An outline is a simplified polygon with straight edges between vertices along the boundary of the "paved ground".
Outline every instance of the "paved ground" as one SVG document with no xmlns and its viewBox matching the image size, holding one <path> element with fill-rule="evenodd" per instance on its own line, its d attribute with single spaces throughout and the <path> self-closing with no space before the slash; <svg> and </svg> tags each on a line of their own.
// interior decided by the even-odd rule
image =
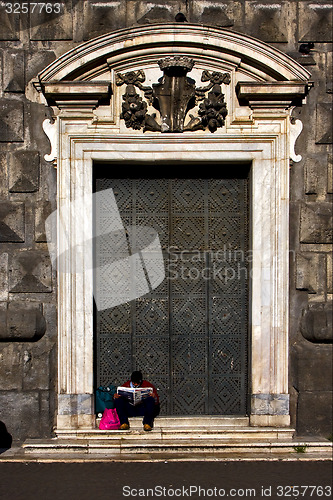
<svg viewBox="0 0 333 500">
<path fill-rule="evenodd" d="M 332 461 L 328 460 L 317 461 L 297 460 L 290 461 L 242 461 L 238 460 L 230 461 L 156 462 L 144 463 L 97 462 L 79 463 L 0 462 L 0 500 L 120 500 L 138 498 L 158 499 L 179 498 L 201 499 L 206 498 L 268 498 L 272 499 L 289 498 L 332 498 L 331 488 L 332 482 Z"/>
</svg>

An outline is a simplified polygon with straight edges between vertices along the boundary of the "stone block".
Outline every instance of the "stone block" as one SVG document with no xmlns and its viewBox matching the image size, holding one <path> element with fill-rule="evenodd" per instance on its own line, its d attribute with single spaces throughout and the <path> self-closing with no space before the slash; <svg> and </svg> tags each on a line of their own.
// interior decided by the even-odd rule
<svg viewBox="0 0 333 500">
<path fill-rule="evenodd" d="M 53 51 L 39 50 L 38 52 L 34 52 L 30 51 L 30 52 L 26 57 L 26 80 L 28 83 L 31 79 L 35 79 L 39 72 L 40 72 L 56 59 L 56 55 Z"/>
<path fill-rule="evenodd" d="M 296 254 L 296 289 L 301 290 L 308 291 L 308 293 L 318 293 L 318 287 L 319 275 L 318 271 L 319 263 L 319 255 L 314 253 L 314 254 L 307 253 L 309 254 Z"/>
<path fill-rule="evenodd" d="M 24 138 L 23 118 L 24 114 L 23 109 L 23 103 L 17 100 L 7 99 L 0 99 L 0 142 L 23 142 Z"/>
<path fill-rule="evenodd" d="M 12 390 L 22 390 L 22 385 L 23 365 L 20 346 L 14 343 L 10 343 L 6 344 L 2 344 L 0 354 L 0 391 L 5 390 L 5 391 Z M 3 312 L 3 308 L 1 308 L 1 312 Z M 1 411 L 1 404 L 0 406 L 0 413 Z"/>
<path fill-rule="evenodd" d="M 332 316 L 333 313 L 332 306 L 324 304 L 316 304 L 308 308 L 303 313 L 301 324 L 301 332 L 304 338 L 313 343 L 333 343 Z"/>
<path fill-rule="evenodd" d="M 9 390 L 4 390 L 0 392 L 0 420 L 6 424 L 8 432 L 12 435 L 14 441 L 23 441 L 27 438 L 35 438 L 40 437 L 40 410 L 39 395 L 38 391 L 24 392 L 20 392 Z"/>
<path fill-rule="evenodd" d="M 126 2 L 119 0 L 110 2 L 106 2 L 103 0 L 96 0 L 93 2 L 85 2 L 84 9 L 84 41 L 124 27 L 126 26 Z"/>
<path fill-rule="evenodd" d="M 0 242 L 24 242 L 25 238 L 25 209 L 23 203 L 18 203 L 6 201 L 7 202 L 0 202 Z"/>
<path fill-rule="evenodd" d="M 50 347 L 46 342 L 42 342 L 42 349 L 38 344 L 34 344 L 32 348 L 27 348 L 24 352 L 23 361 L 23 390 L 33 390 L 36 388 L 48 391 L 50 383 L 49 354 Z"/>
<path fill-rule="evenodd" d="M 327 256 L 327 293 L 329 294 L 333 294 L 333 258 L 332 253 L 328 253 Z"/>
<path fill-rule="evenodd" d="M 263 41 L 270 42 L 275 42 L 286 43 L 294 38 L 296 11 L 296 7 L 293 3 L 284 1 L 280 2 L 268 3 L 250 0 L 245 2 L 245 20 L 246 32 L 258 38 Z"/>
<path fill-rule="evenodd" d="M 0 4 L 1 13 L 0 34 L 0 40 L 6 40 L 10 41 L 19 40 L 20 22 L 20 14 L 12 12 L 13 8 L 14 2 L 10 2 L 11 6 L 5 9 L 5 4 L 8 3 L 3 0 Z"/>
<path fill-rule="evenodd" d="M 59 2 L 60 6 L 60 13 L 58 8 L 53 8 L 52 11 L 47 12 L 45 7 L 40 13 L 40 9 L 35 9 L 34 12 L 30 13 L 30 40 L 72 40 L 73 36 L 73 5 L 71 0 L 67 0 L 65 1 Z"/>
<path fill-rule="evenodd" d="M 322 196 L 325 196 L 327 190 L 326 181 L 326 177 L 325 173 L 327 169 L 327 159 L 326 155 L 321 155 L 319 154 L 315 156 L 313 155 L 307 157 L 304 167 L 305 171 L 305 194 L 318 194 Z"/>
<path fill-rule="evenodd" d="M 333 127 L 332 118 L 332 103 L 318 103 L 316 109 L 316 144 L 330 144 L 333 142 L 332 135 L 332 125 Z"/>
<path fill-rule="evenodd" d="M 47 293 L 52 292 L 52 282 L 50 258 L 48 253 L 28 250 L 21 250 L 23 251 L 11 255 L 9 261 L 9 293 Z"/>
<path fill-rule="evenodd" d="M 35 214 L 35 241 L 40 243 L 41 242 L 47 242 L 46 234 L 45 229 L 45 221 L 52 212 L 51 202 L 45 201 L 40 203 L 36 209 Z"/>
<path fill-rule="evenodd" d="M 333 194 L 333 155 L 329 153 L 328 158 L 327 177 L 327 193 L 332 194 Z"/>
<path fill-rule="evenodd" d="M 326 92 L 331 94 L 332 92 L 333 94 L 333 56 L 332 52 L 328 52 L 324 55 L 326 55 L 326 62 L 325 66 L 326 74 Z"/>
<path fill-rule="evenodd" d="M 3 78 L 4 92 L 24 92 L 25 88 L 25 55 L 24 51 L 6 51 L 4 54 L 4 59 L 3 65 L 4 67 Z"/>
<path fill-rule="evenodd" d="M 214 25 L 222 27 L 233 27 L 241 26 L 242 20 L 242 7 L 240 2 L 223 2 L 218 4 L 212 1 L 201 0 L 201 1 L 192 2 L 190 18 L 191 22 L 209 25 Z"/>
<path fill-rule="evenodd" d="M 38 151 L 18 151 L 10 154 L 9 165 L 9 192 L 34 192 L 38 190 L 39 184 L 39 175 L 40 157 Z"/>
<path fill-rule="evenodd" d="M 179 0 L 171 0 L 167 1 L 159 0 L 149 3 L 142 0 L 129 0 L 127 4 L 127 21 L 129 25 L 162 23 L 171 22 L 175 22 L 175 18 L 178 13 L 181 12 L 186 16 L 187 15 L 186 2 Z"/>
<path fill-rule="evenodd" d="M 298 346 L 296 350 L 296 383 L 295 387 L 298 392 L 319 392 L 332 390 L 332 345 L 317 345 L 306 343 L 306 344 Z"/>
<path fill-rule="evenodd" d="M 328 42 L 332 41 L 332 5 L 329 1 L 323 3 L 308 1 L 299 2 L 299 41 L 304 42 Z"/>
<path fill-rule="evenodd" d="M 1 253 L 0 256 L 0 300 L 5 302 L 8 298 L 8 254 L 6 253 Z"/>
<path fill-rule="evenodd" d="M 309 203 L 301 208 L 300 223 L 300 243 L 332 243 L 332 205 L 329 203 Z"/>
<path fill-rule="evenodd" d="M 320 436 L 327 438 L 332 435 L 332 391 L 322 392 L 314 392 L 304 392 L 299 394 L 298 401 L 298 405 L 297 424 L 296 428 L 299 435 L 311 435 Z"/>
<path fill-rule="evenodd" d="M 8 176 L 7 157 L 7 153 L 5 152 L 0 152 L 0 196 L 2 200 L 7 198 L 8 194 Z"/>
<path fill-rule="evenodd" d="M 0 338 L 1 341 L 17 341 L 22 342 L 26 341 L 33 342 L 40 339 L 44 334 L 46 330 L 46 323 L 42 311 L 42 305 L 38 303 L 33 303 L 18 301 L 9 302 L 6 308 L 2 305 L 8 303 L 2 303 L 1 315 Z"/>
</svg>

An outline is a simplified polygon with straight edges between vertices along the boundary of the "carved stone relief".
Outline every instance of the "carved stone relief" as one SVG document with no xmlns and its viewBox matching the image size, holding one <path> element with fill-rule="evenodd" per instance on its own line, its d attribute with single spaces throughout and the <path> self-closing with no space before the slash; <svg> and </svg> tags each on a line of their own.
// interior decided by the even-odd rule
<svg viewBox="0 0 333 500">
<path fill-rule="evenodd" d="M 122 111 L 120 117 L 125 121 L 126 127 L 146 131 L 177 132 L 201 130 L 207 129 L 212 133 L 224 125 L 228 112 L 222 91 L 221 84 L 230 84 L 230 75 L 226 73 L 202 71 L 201 82 L 210 82 L 204 87 L 196 88 L 195 81 L 186 75 L 194 66 L 194 60 L 184 56 L 175 56 L 158 60 L 158 64 L 164 75 L 151 87 L 143 85 L 146 78 L 143 70 L 133 71 L 123 74 L 119 72 L 116 76 L 117 87 L 126 84 L 126 90 L 123 96 Z M 158 119 L 156 113 L 148 114 L 147 102 L 159 112 L 160 116 Z M 188 112 L 199 104 L 196 116 Z M 145 102 L 135 87 L 144 92 Z M 188 114 L 190 119 L 185 123 Z"/>
</svg>

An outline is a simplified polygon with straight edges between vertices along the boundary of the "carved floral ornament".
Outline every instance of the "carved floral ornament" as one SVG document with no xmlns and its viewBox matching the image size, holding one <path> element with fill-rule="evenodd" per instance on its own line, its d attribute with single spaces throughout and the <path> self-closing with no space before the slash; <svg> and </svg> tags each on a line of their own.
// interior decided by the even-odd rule
<svg viewBox="0 0 333 500">
<path fill-rule="evenodd" d="M 164 75 L 159 79 L 159 83 L 148 86 L 143 85 L 146 79 L 144 71 L 140 70 L 116 74 L 116 86 L 126 85 L 126 90 L 123 95 L 122 110 L 120 118 L 124 120 L 127 128 L 146 131 L 175 132 L 202 130 L 208 129 L 212 133 L 223 126 L 228 112 L 222 91 L 221 84 L 230 84 L 230 75 L 226 73 L 202 71 L 201 82 L 210 82 L 204 87 L 196 88 L 194 80 L 187 76 L 195 64 L 193 60 L 184 56 L 162 58 L 158 64 Z M 156 113 L 149 114 L 147 103 L 161 113 L 158 119 Z M 199 103 L 199 108 L 196 116 L 188 112 Z M 140 89 L 144 94 L 144 99 L 135 89 Z M 185 123 L 188 114 L 190 119 Z"/>
</svg>

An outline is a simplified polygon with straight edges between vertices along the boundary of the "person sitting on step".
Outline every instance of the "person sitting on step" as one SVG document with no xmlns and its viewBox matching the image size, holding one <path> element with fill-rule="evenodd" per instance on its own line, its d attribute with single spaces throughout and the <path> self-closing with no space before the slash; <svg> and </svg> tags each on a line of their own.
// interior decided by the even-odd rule
<svg viewBox="0 0 333 500">
<path fill-rule="evenodd" d="M 154 418 L 160 413 L 160 405 L 159 398 L 156 387 L 148 381 L 143 379 L 141 371 L 134 371 L 131 375 L 131 379 L 124 383 L 122 387 L 141 388 L 152 388 L 152 394 L 144 398 L 141 403 L 135 406 L 131 404 L 127 398 L 118 394 L 114 394 L 114 404 L 118 414 L 120 422 L 120 430 L 127 430 L 130 428 L 128 417 L 143 416 L 143 427 L 145 431 L 151 431 L 154 423 Z"/>
</svg>

